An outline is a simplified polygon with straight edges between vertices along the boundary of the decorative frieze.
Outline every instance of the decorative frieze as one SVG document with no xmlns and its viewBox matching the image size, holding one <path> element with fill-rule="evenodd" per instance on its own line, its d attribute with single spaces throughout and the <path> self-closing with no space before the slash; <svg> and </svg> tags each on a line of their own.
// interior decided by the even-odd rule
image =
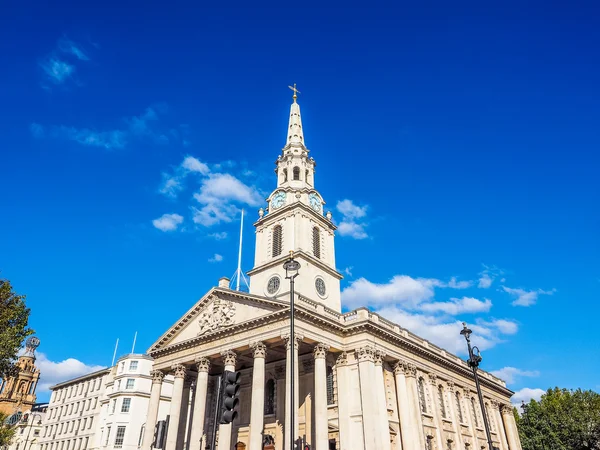
<svg viewBox="0 0 600 450">
<path fill-rule="evenodd" d="M 159 370 L 153 370 L 149 373 L 152 377 L 152 383 L 156 383 L 158 384 L 162 383 L 165 376 L 165 374 L 163 371 Z"/>
<path fill-rule="evenodd" d="M 313 351 L 314 359 L 325 358 L 327 353 L 329 349 L 329 345 L 322 343 L 318 343 L 314 348 Z"/>
<path fill-rule="evenodd" d="M 226 350 L 221 352 L 221 355 L 225 366 L 231 366 L 235 367 L 236 365 L 237 358 L 237 354 L 235 351 L 231 350 Z"/>
<path fill-rule="evenodd" d="M 185 366 L 181 364 L 174 364 L 171 368 L 171 369 L 174 373 L 174 377 L 177 378 L 183 378 L 187 375 L 187 370 Z"/>
<path fill-rule="evenodd" d="M 251 346 L 253 353 L 254 358 L 265 358 L 266 356 L 267 347 L 264 343 L 259 341 L 252 344 L 251 345 Z"/>
<path fill-rule="evenodd" d="M 210 361 L 208 358 L 202 357 L 197 357 L 195 360 L 196 367 L 198 372 L 208 372 L 210 368 Z"/>
</svg>

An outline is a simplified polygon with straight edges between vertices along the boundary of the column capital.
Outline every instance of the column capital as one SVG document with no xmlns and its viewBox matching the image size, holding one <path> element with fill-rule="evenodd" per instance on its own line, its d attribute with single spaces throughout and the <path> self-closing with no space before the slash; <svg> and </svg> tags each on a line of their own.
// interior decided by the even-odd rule
<svg viewBox="0 0 600 450">
<path fill-rule="evenodd" d="M 469 388 L 463 388 L 462 391 L 463 391 L 463 395 L 467 398 L 469 398 L 471 396 L 471 392 Z"/>
<path fill-rule="evenodd" d="M 294 349 L 298 351 L 299 345 L 299 344 L 304 338 L 303 334 L 295 333 L 294 345 Z M 286 349 L 287 351 L 290 347 L 290 343 L 291 339 L 290 340 L 290 335 L 289 333 L 281 336 L 282 338 L 285 342 Z"/>
<path fill-rule="evenodd" d="M 221 354 L 223 361 L 226 366 L 229 365 L 235 367 L 236 365 L 237 357 L 237 353 L 230 349 L 228 350 L 222 351 Z"/>
<path fill-rule="evenodd" d="M 263 342 L 259 341 L 251 344 L 250 348 L 251 347 L 253 351 L 253 357 L 256 358 L 266 358 L 267 349 L 266 345 Z"/>
<path fill-rule="evenodd" d="M 434 387 L 437 383 L 437 375 L 433 373 L 429 373 L 428 376 L 430 384 L 434 385 Z"/>
<path fill-rule="evenodd" d="M 315 359 L 324 359 L 329 349 L 329 345 L 322 343 L 318 343 L 313 349 L 314 360 Z"/>
<path fill-rule="evenodd" d="M 447 381 L 447 390 L 450 392 L 454 392 L 455 388 L 455 385 L 453 381 L 452 380 L 448 380 L 450 381 Z"/>
<path fill-rule="evenodd" d="M 500 403 L 499 406 L 500 406 L 500 410 L 503 415 L 511 415 L 511 417 L 513 413 L 513 409 L 512 405 L 503 403 Z"/>
<path fill-rule="evenodd" d="M 374 354 L 374 359 L 376 367 L 377 366 L 382 366 L 383 364 L 383 359 L 386 355 L 383 351 L 379 350 L 376 350 Z"/>
<path fill-rule="evenodd" d="M 491 399 L 490 402 L 491 407 L 494 409 L 499 409 L 500 405 L 500 404 L 497 400 Z"/>
<path fill-rule="evenodd" d="M 347 365 L 348 361 L 346 352 L 343 352 L 337 357 L 336 362 L 336 366 L 343 366 Z"/>
<path fill-rule="evenodd" d="M 171 368 L 171 369 L 174 373 L 175 378 L 183 378 L 186 376 L 187 370 L 185 366 L 181 364 L 174 364 Z"/>
<path fill-rule="evenodd" d="M 356 350 L 355 351 L 357 355 L 359 362 L 369 361 L 370 362 L 374 362 L 375 358 L 375 350 L 372 346 L 368 345 L 365 346 L 360 348 Z"/>
<path fill-rule="evenodd" d="M 165 373 L 161 370 L 153 370 L 149 373 L 152 377 L 152 383 L 160 384 L 162 383 L 165 376 Z"/>
<path fill-rule="evenodd" d="M 196 359 L 195 357 L 195 362 L 198 373 L 203 372 L 208 372 L 211 364 L 209 359 L 205 357 L 197 357 Z"/>
</svg>

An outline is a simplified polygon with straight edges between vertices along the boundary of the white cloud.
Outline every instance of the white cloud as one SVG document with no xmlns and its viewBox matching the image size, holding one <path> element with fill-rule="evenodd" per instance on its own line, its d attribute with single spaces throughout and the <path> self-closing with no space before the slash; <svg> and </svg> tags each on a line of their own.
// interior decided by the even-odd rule
<svg viewBox="0 0 600 450">
<path fill-rule="evenodd" d="M 58 48 L 61 52 L 74 55 L 78 59 L 84 61 L 88 61 L 89 57 L 87 56 L 79 45 L 72 41 L 66 38 L 63 38 L 58 41 Z"/>
<path fill-rule="evenodd" d="M 511 399 L 511 403 L 520 411 L 521 402 L 529 403 L 529 401 L 533 399 L 539 401 L 546 392 L 542 389 L 538 388 L 522 388 L 514 393 Z"/>
<path fill-rule="evenodd" d="M 505 319 L 494 319 L 489 321 L 479 320 L 478 322 L 481 326 L 488 327 L 493 327 L 497 329 L 502 333 L 507 335 L 516 334 L 518 331 L 518 324 L 512 321 Z"/>
<path fill-rule="evenodd" d="M 364 228 L 368 225 L 363 221 L 356 220 L 365 218 L 368 206 L 361 206 L 355 205 L 350 199 L 345 199 L 337 202 L 336 209 L 343 215 L 342 220 L 338 225 L 338 233 L 342 236 L 348 236 L 358 240 L 369 237 Z"/>
<path fill-rule="evenodd" d="M 182 223 L 184 219 L 181 215 L 177 214 L 165 214 L 159 218 L 152 221 L 154 227 L 164 232 L 176 230 L 181 223 Z"/>
<path fill-rule="evenodd" d="M 441 312 L 452 315 L 456 315 L 460 313 L 488 312 L 492 306 L 491 300 L 487 299 L 481 300 L 471 297 L 464 297 L 460 299 L 456 298 L 452 298 L 447 302 L 435 302 L 422 305 L 422 310 L 428 312 Z"/>
<path fill-rule="evenodd" d="M 208 236 L 215 239 L 216 240 L 223 240 L 227 238 L 228 234 L 228 233 L 224 231 L 222 232 L 217 232 L 209 234 Z"/>
<path fill-rule="evenodd" d="M 350 277 L 352 277 L 352 272 L 353 266 L 348 266 L 350 267 L 346 267 L 343 271 L 344 273 Z"/>
<path fill-rule="evenodd" d="M 519 288 L 510 288 L 505 286 L 501 286 L 503 290 L 511 295 L 511 296 L 516 297 L 512 304 L 514 306 L 525 306 L 525 307 L 533 305 L 536 303 L 539 295 L 552 295 L 557 291 L 554 289 L 547 291 L 540 289 L 529 291 Z"/>
<path fill-rule="evenodd" d="M 539 371 L 528 371 L 508 366 L 498 370 L 490 371 L 493 375 L 505 381 L 509 384 L 513 384 L 518 377 L 539 377 Z"/>
<path fill-rule="evenodd" d="M 219 254 L 215 253 L 213 257 L 209 258 L 208 261 L 212 263 L 219 262 L 223 261 L 223 256 Z"/>
<path fill-rule="evenodd" d="M 47 392 L 49 387 L 61 382 L 103 369 L 103 366 L 86 364 L 74 358 L 69 358 L 59 362 L 55 362 L 48 359 L 44 353 L 37 353 L 36 365 L 40 370 L 41 375 L 37 391 L 41 393 Z"/>
<path fill-rule="evenodd" d="M 65 84 L 70 80 L 76 81 L 74 77 L 77 68 L 76 64 L 91 60 L 83 50 L 81 46 L 73 41 L 66 38 L 61 38 L 53 50 L 40 61 L 39 64 L 45 76 L 46 80 L 57 86 Z M 47 84 L 42 86 L 48 88 Z"/>
<path fill-rule="evenodd" d="M 485 289 L 489 288 L 497 277 L 504 273 L 498 268 L 494 266 L 489 266 L 482 264 L 484 268 L 479 274 L 480 277 L 478 281 L 478 287 Z"/>
<path fill-rule="evenodd" d="M 175 198 L 179 192 L 183 189 L 182 183 L 180 178 L 176 177 L 172 177 L 164 173 L 162 174 L 163 182 L 160 187 L 159 192 L 169 197 Z"/>
<path fill-rule="evenodd" d="M 54 57 L 51 57 L 40 63 L 40 65 L 49 80 L 56 84 L 61 84 L 68 80 L 68 79 L 72 77 L 75 71 L 75 66 L 67 62 Z"/>
<path fill-rule="evenodd" d="M 457 281 L 456 277 L 452 277 L 448 283 L 447 287 L 457 289 L 465 289 L 471 287 L 473 283 L 470 281 Z"/>
<path fill-rule="evenodd" d="M 197 158 L 187 155 L 181 165 L 183 168 L 190 172 L 198 172 L 203 175 L 207 175 L 210 171 L 209 167 L 205 164 L 200 161 Z"/>
</svg>

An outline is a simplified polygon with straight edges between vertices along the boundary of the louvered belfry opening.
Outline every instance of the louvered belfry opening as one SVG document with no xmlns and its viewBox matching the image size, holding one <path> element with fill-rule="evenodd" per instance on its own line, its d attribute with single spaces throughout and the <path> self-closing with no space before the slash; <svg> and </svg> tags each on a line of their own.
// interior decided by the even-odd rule
<svg viewBox="0 0 600 450">
<path fill-rule="evenodd" d="M 313 253 L 316 258 L 320 258 L 320 233 L 318 228 L 314 226 L 313 231 L 313 237 L 312 235 L 313 241 Z"/>
<path fill-rule="evenodd" d="M 282 228 L 280 225 L 276 225 L 273 229 L 272 253 L 272 257 L 276 257 L 280 255 L 282 251 Z"/>
</svg>

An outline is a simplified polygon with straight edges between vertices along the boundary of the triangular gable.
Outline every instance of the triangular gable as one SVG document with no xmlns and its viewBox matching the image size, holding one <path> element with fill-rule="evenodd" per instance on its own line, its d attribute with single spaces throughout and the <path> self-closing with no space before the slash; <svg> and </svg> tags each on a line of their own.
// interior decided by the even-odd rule
<svg viewBox="0 0 600 450">
<path fill-rule="evenodd" d="M 148 353 L 158 350 L 165 347 L 199 337 L 208 336 L 216 331 L 254 319 L 271 314 L 276 311 L 287 308 L 287 303 L 280 301 L 254 296 L 242 292 L 223 289 L 213 288 L 203 297 L 149 348 Z"/>
</svg>

